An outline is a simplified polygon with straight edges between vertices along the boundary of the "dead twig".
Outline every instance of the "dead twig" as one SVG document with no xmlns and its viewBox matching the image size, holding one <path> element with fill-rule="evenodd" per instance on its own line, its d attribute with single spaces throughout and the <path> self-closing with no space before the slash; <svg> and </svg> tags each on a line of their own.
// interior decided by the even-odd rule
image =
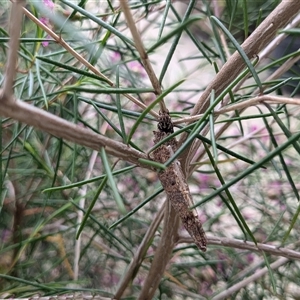
<svg viewBox="0 0 300 300">
<path fill-rule="evenodd" d="M 148 56 L 147 52 L 146 52 L 140 35 L 138 31 L 129 7 L 128 5 L 128 1 L 126 0 L 121 0 L 120 2 L 120 6 L 121 6 L 127 22 L 129 28 L 133 37 L 133 39 L 135 43 L 136 48 L 138 51 L 140 55 L 143 65 L 155 91 L 155 95 L 160 95 L 162 92 L 161 86 L 158 80 L 150 62 Z M 163 100 L 161 100 L 159 104 L 160 106 L 160 111 L 162 112 L 166 112 L 168 111 L 165 105 Z"/>
<path fill-rule="evenodd" d="M 271 104 L 285 104 L 300 105 L 300 99 L 276 96 L 268 95 L 263 95 L 257 97 L 242 101 L 242 102 L 237 103 L 223 107 L 215 112 L 217 115 L 237 110 L 246 109 L 246 108 L 260 104 L 263 104 L 263 102 L 267 102 Z"/>
</svg>

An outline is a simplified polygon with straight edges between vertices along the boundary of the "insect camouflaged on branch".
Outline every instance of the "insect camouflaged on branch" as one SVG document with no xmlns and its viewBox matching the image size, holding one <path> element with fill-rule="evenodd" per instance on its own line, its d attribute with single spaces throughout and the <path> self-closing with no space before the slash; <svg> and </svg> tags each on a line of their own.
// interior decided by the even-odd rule
<svg viewBox="0 0 300 300">
<path fill-rule="evenodd" d="M 177 214 L 179 215 L 185 228 L 193 239 L 198 248 L 203 251 L 206 252 L 207 239 L 201 223 L 199 220 L 196 209 L 191 210 L 190 207 L 194 204 L 190 192 L 189 187 L 183 174 L 180 162 L 176 159 L 167 169 L 159 172 L 158 175 L 160 181 L 166 193 L 168 198 Z M 154 143 L 156 144 L 169 135 L 174 132 L 173 129 L 173 124 L 168 112 L 160 112 L 158 127 L 159 131 L 154 131 Z M 152 152 L 155 160 L 163 164 L 174 154 L 178 147 L 177 142 L 175 138 L 172 138 Z"/>
</svg>

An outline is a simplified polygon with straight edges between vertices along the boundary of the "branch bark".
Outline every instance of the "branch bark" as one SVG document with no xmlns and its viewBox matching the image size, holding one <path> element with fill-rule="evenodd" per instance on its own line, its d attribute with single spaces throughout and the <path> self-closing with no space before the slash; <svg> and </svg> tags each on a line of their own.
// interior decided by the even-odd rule
<svg viewBox="0 0 300 300">
<path fill-rule="evenodd" d="M 25 0 L 21 0 L 17 1 L 13 1 L 10 13 L 10 20 L 11 18 L 9 32 L 10 33 L 9 50 L 6 66 L 4 83 L 2 92 L 6 99 L 12 102 L 13 88 L 13 83 L 15 75 L 16 65 L 18 57 L 19 39 L 21 29 L 22 19 L 23 14 L 22 11 L 25 4 Z"/>
<path fill-rule="evenodd" d="M 36 128 L 49 133 L 57 137 L 62 138 L 80 145 L 86 146 L 94 150 L 99 151 L 101 147 L 105 147 L 107 153 L 121 159 L 145 168 L 154 170 L 154 168 L 146 164 L 139 162 L 138 158 L 148 159 L 147 155 L 128 146 L 120 142 L 111 139 L 96 133 L 91 130 L 72 123 L 41 109 L 19 100 L 8 101 L 8 99 L 0 91 L 0 116 L 4 117 L 8 117 Z"/>
<path fill-rule="evenodd" d="M 164 219 L 164 226 L 161 238 L 158 247 L 155 252 L 154 258 L 150 268 L 149 272 L 138 299 L 141 300 L 149 300 L 153 299 L 153 297 L 158 287 L 172 253 L 172 251 L 176 243 L 178 235 L 179 219 L 177 214 L 173 208 L 170 201 L 167 199 L 166 201 Z"/>
<path fill-rule="evenodd" d="M 256 244 L 252 242 L 236 239 L 220 237 L 208 236 L 207 241 L 208 245 L 213 245 L 226 247 L 230 247 L 236 249 L 240 249 L 254 251 L 258 252 L 263 251 L 267 253 L 272 255 L 285 257 L 289 259 L 293 259 L 300 260 L 300 252 L 284 247 L 280 247 L 273 245 L 261 243 Z M 193 243 L 193 240 L 189 237 L 180 237 L 176 243 Z"/>
</svg>

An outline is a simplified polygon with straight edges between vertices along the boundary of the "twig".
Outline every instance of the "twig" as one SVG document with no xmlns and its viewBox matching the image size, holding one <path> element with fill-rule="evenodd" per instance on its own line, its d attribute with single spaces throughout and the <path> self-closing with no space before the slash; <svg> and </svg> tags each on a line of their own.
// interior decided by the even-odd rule
<svg viewBox="0 0 300 300">
<path fill-rule="evenodd" d="M 248 277 L 242 281 L 228 288 L 211 299 L 214 300 L 220 300 L 228 298 L 233 294 L 237 292 L 249 284 L 259 279 L 263 276 L 268 273 L 269 269 L 265 267 L 260 270 L 255 272 L 256 273 Z M 280 258 L 271 264 L 270 265 L 270 269 L 276 269 L 285 264 L 289 261 L 289 259 L 284 257 Z"/>
<path fill-rule="evenodd" d="M 279 77 L 284 73 L 286 69 L 291 67 L 294 63 L 299 60 L 299 55 L 290 59 L 264 81 L 269 81 L 275 79 Z M 264 95 L 260 97 L 265 97 L 265 101 L 269 101 L 272 103 L 281 103 L 291 104 L 298 105 L 300 104 L 299 99 L 283 97 L 280 97 Z M 243 102 L 237 103 L 239 105 L 235 108 L 238 110 L 241 115 L 242 111 L 251 105 L 256 105 L 255 100 L 256 98 L 252 98 L 254 99 L 244 100 Z M 218 139 L 226 129 L 230 126 L 232 122 L 226 122 L 215 134 L 215 138 Z M 233 111 L 235 110 L 233 106 L 224 106 L 214 113 L 221 114 L 225 113 L 227 109 Z M 204 154 L 205 154 L 205 150 L 203 148 L 193 160 L 193 162 L 200 161 Z M 246 76 L 234 89 L 233 92 L 239 89 L 239 88 L 247 78 Z M 203 135 L 207 134 L 210 127 L 206 126 L 202 133 Z M 226 96 L 222 104 L 228 103 L 229 97 Z M 236 113 L 234 112 L 227 118 L 230 119 L 234 117 Z M 193 146 L 195 150 L 198 146 L 199 142 Z M 253 94 L 259 93 L 258 89 L 254 91 L 253 90 Z M 274 98 L 274 102 L 272 102 L 271 98 L 266 98 L 270 97 Z M 253 104 L 247 102 L 250 100 L 253 101 Z M 193 171 L 193 169 L 190 169 L 190 175 Z M 190 117 L 191 120 L 194 120 L 193 117 Z M 243 107 L 242 103 L 246 105 Z M 240 108 L 237 107 L 240 106 Z"/>
<path fill-rule="evenodd" d="M 137 251 L 129 265 L 126 270 L 126 272 L 124 276 L 118 286 L 117 291 L 114 297 L 114 299 L 120 299 L 121 297 L 128 285 L 133 279 L 134 275 L 138 270 L 146 254 L 147 250 L 149 246 L 149 243 L 153 237 L 158 227 L 162 220 L 165 210 L 165 205 L 163 205 L 152 222 L 147 231 Z"/>
<path fill-rule="evenodd" d="M 259 243 L 256 244 L 252 242 L 235 239 L 227 238 L 217 237 L 207 236 L 207 244 L 210 245 L 222 246 L 229 247 L 237 249 L 240 249 L 260 252 L 261 251 L 277 256 L 285 257 L 291 259 L 295 259 L 300 260 L 300 252 L 287 248 L 271 245 Z M 179 237 L 177 243 L 193 243 L 193 239 L 189 237 Z"/>
<path fill-rule="evenodd" d="M 225 106 L 213 112 L 215 116 L 229 112 L 237 110 L 243 110 L 249 107 L 261 104 L 263 104 L 263 102 L 267 102 L 271 104 L 281 104 L 300 105 L 300 98 L 293 98 L 280 96 L 266 95 L 261 95 L 263 96 L 258 96 L 254 98 L 249 99 L 233 104 Z M 200 114 L 200 115 L 191 116 L 180 119 L 173 121 L 173 124 L 180 124 L 186 122 L 191 123 L 196 121 L 200 119 L 203 115 L 204 114 Z"/>
<path fill-rule="evenodd" d="M 115 85 L 111 80 L 98 70 L 77 52 L 64 41 L 61 36 L 59 36 L 52 31 L 49 27 L 44 24 L 27 10 L 26 8 L 23 8 L 24 14 L 40 27 L 45 31 L 58 43 L 64 48 L 72 55 L 85 66 L 94 73 L 103 78 L 111 87 L 115 87 Z M 143 109 L 147 109 L 147 106 L 137 99 L 131 95 L 127 94 L 123 94 L 124 96 L 137 105 Z M 152 109 L 149 113 L 156 118 L 158 118 L 158 114 L 154 111 Z"/>
<path fill-rule="evenodd" d="M 147 277 L 140 294 L 137 300 L 149 300 L 153 299 L 153 297 L 158 287 L 165 270 L 168 263 L 177 238 L 179 222 L 179 219 L 169 200 L 167 198 L 164 219 L 164 226 L 161 238 L 159 244 L 157 248 Z"/>
<path fill-rule="evenodd" d="M 78 238 L 77 238 L 75 242 L 74 253 L 74 281 L 78 280 L 79 271 L 80 251 L 81 242 L 82 238 L 81 233 Z M 98 151 L 93 150 L 91 155 L 85 177 L 84 181 L 90 179 L 95 162 L 98 155 Z M 79 202 L 79 205 L 83 210 L 85 206 L 85 200 L 86 198 L 88 185 L 84 185 L 79 191 L 79 194 L 81 198 Z M 77 211 L 77 231 L 80 226 L 83 219 L 83 211 L 79 208 Z"/>
<path fill-rule="evenodd" d="M 86 198 L 88 185 L 84 185 L 79 191 L 79 194 L 81 197 L 79 204 L 80 209 L 77 212 L 77 231 L 81 225 L 81 223 L 83 219 L 83 210 L 85 206 L 85 202 Z M 78 238 L 77 238 L 75 242 L 74 257 L 74 280 L 78 280 L 79 269 L 80 253 L 80 249 L 82 237 L 81 233 Z M 88 167 L 86 171 L 85 179 L 83 180 L 87 180 L 91 178 L 92 172 L 99 152 L 94 150 L 92 153 L 90 158 Z M 101 126 L 100 133 L 104 135 L 105 135 L 106 132 L 109 124 L 105 123 Z"/>
<path fill-rule="evenodd" d="M 273 255 L 285 257 L 289 259 L 295 259 L 300 260 L 300 252 L 295 251 L 291 249 L 277 246 L 260 243 L 256 244 L 252 242 L 235 239 L 217 237 L 213 237 L 209 236 L 208 239 L 208 244 L 213 245 L 223 246 L 230 247 L 238 249 L 241 249 L 255 251 L 263 251 L 265 252 Z"/>
<path fill-rule="evenodd" d="M 281 42 L 283 40 L 287 37 L 287 34 L 285 33 L 281 33 L 274 39 L 272 41 L 268 46 L 263 49 L 259 55 L 260 59 L 264 58 L 270 54 Z M 297 26 L 300 22 L 300 14 L 299 14 L 295 16 L 295 17 L 284 29 L 284 30 L 288 30 L 288 29 L 297 27 Z"/>
<path fill-rule="evenodd" d="M 127 0 L 121 0 L 120 2 L 120 6 L 121 6 L 127 22 L 129 28 L 133 37 L 133 39 L 135 43 L 136 48 L 138 51 L 146 72 L 147 73 L 150 80 L 155 91 L 155 95 L 160 95 L 162 92 L 160 84 L 156 76 L 148 57 L 148 55 L 145 50 L 141 37 L 137 29 L 130 10 Z M 162 112 L 166 112 L 168 111 L 163 100 L 159 103 L 160 107 L 160 111 Z"/>
<path fill-rule="evenodd" d="M 18 59 L 19 40 L 22 22 L 22 16 L 23 14 L 22 9 L 24 4 L 25 6 L 25 1 L 21 0 L 12 1 L 12 5 L 10 15 L 10 22 L 9 33 L 10 31 L 9 51 L 6 66 L 4 77 L 3 92 L 2 90 L 4 98 L 0 96 L 1 100 L 13 101 L 12 97 L 13 95 L 13 83 L 16 72 L 17 61 Z"/>
<path fill-rule="evenodd" d="M 270 81 L 274 79 L 282 77 L 280 76 L 282 75 L 288 71 L 298 62 L 300 58 L 300 53 L 298 48 L 298 50 L 299 54 L 292 57 L 287 60 L 274 72 L 264 81 Z M 265 90 L 267 87 L 266 85 Z"/>
<path fill-rule="evenodd" d="M 300 105 L 300 99 L 294 98 L 283 97 L 277 96 L 264 95 L 246 100 L 243 101 L 238 103 L 223 107 L 215 112 L 217 114 L 223 114 L 227 112 L 238 110 L 245 109 L 251 106 L 254 106 L 259 104 L 263 104 L 263 102 L 267 102 L 271 104 L 285 104 Z"/>
<path fill-rule="evenodd" d="M 296 15 L 300 9 L 300 2 L 289 2 L 283 1 L 272 12 L 256 29 L 242 45 L 243 49 L 249 58 L 255 57 L 263 48 L 266 45 L 270 42 L 277 32 L 278 29 L 286 25 L 292 17 Z M 214 91 L 217 96 L 243 69 L 245 65 L 244 61 L 238 52 L 236 51 L 225 64 L 211 84 L 210 84 L 202 95 L 192 111 L 191 115 L 202 113 L 205 111 L 209 103 L 208 99 L 212 89 L 216 90 Z"/>
<path fill-rule="evenodd" d="M 172 252 L 174 245 L 175 238 L 177 235 L 179 220 L 169 200 L 166 201 L 164 220 L 164 227 L 162 235 L 147 277 L 138 299 L 144 300 L 147 299 L 152 299 L 162 277 Z M 158 95 L 162 93 L 160 84 L 149 61 L 148 56 L 145 50 L 139 33 L 136 27 L 126 0 L 121 0 L 120 4 L 122 8 L 129 28 L 131 32 L 137 49 L 149 78 L 156 93 Z M 160 109 L 161 113 L 168 112 L 163 100 L 160 103 Z"/>
<path fill-rule="evenodd" d="M 113 298 L 103 297 L 99 295 L 95 295 L 90 293 L 74 293 L 76 292 L 73 293 L 63 294 L 47 296 L 35 296 L 28 298 L 22 298 L 22 300 L 66 300 L 71 300 L 69 299 L 76 300 L 110 300 Z"/>
<path fill-rule="evenodd" d="M 265 81 L 270 81 L 278 78 L 288 70 L 299 60 L 300 56 L 298 55 L 294 57 L 287 60 L 284 64 L 268 77 Z M 215 134 L 215 138 L 218 139 L 226 129 L 230 126 L 232 122 L 226 122 L 226 124 L 221 127 Z M 293 103 L 293 101 L 298 99 L 282 97 L 282 101 L 287 101 L 282 103 L 290 104 L 294 104 L 299 105 L 299 103 Z M 238 90 L 246 80 L 248 77 L 246 76 L 234 87 L 233 92 Z M 192 161 L 200 161 L 205 153 L 204 148 Z M 191 151 L 193 154 L 193 150 L 198 148 L 200 142 L 198 142 L 193 145 L 193 148 Z M 223 101 L 223 105 L 227 104 L 230 96 L 226 96 Z M 207 125 L 201 134 L 205 135 L 208 131 L 209 127 Z M 297 16 L 293 21 L 293 26 L 300 21 L 298 19 Z M 214 113 L 224 113 L 223 106 L 219 111 Z M 266 52 L 259 56 L 261 59 L 265 58 Z M 234 111 L 228 119 L 230 119 L 234 117 L 235 112 Z M 253 90 L 253 94 L 259 93 L 258 89 L 254 91 Z M 244 107 L 239 110 L 240 115 L 244 109 Z M 191 121 L 194 121 L 195 116 L 190 118 Z M 180 121 L 182 120 L 177 120 L 176 125 Z M 191 168 L 190 173 L 194 172 Z M 244 103 L 249 100 L 247 100 L 242 102 Z M 245 106 L 246 109 L 249 106 Z M 226 109 L 225 105 L 224 109 Z M 273 102 L 276 103 L 278 102 Z"/>
<path fill-rule="evenodd" d="M 206 236 L 201 223 L 199 220 L 198 214 L 196 209 L 191 210 L 190 207 L 194 205 L 190 190 L 185 177 L 182 171 L 180 161 L 176 160 L 164 170 L 160 171 L 158 174 L 159 179 L 174 209 L 180 218 L 185 228 L 193 239 L 199 249 L 205 252 L 206 250 Z M 156 161 L 162 164 L 167 162 L 177 149 L 177 140 L 173 138 L 153 151 L 153 156 Z M 173 132 L 173 124 L 169 115 L 170 114 L 161 114 L 158 125 L 159 131 L 154 131 L 154 144 L 156 144 L 162 140 L 171 133 Z"/>
</svg>

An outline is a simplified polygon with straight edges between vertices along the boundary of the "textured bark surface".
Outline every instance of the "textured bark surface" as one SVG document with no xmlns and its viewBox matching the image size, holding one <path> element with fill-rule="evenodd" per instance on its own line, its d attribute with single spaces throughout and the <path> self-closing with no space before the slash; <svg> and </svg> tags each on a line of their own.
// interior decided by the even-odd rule
<svg viewBox="0 0 300 300">
<path fill-rule="evenodd" d="M 193 204 L 193 202 L 189 187 L 183 174 L 180 162 L 176 159 L 167 169 L 159 172 L 158 176 L 167 195 L 174 209 L 181 219 L 185 228 L 193 239 L 198 248 L 203 251 L 206 251 L 207 239 L 201 223 L 199 220 L 197 212 L 195 209 L 191 210 L 190 208 Z M 153 151 L 153 156 L 155 160 L 163 164 L 172 156 L 177 149 L 177 142 L 175 138 L 174 137 Z M 173 132 L 173 125 L 170 116 L 166 113 L 162 113 L 160 117 L 158 127 L 160 131 L 154 131 L 154 143 L 156 144 Z"/>
</svg>

